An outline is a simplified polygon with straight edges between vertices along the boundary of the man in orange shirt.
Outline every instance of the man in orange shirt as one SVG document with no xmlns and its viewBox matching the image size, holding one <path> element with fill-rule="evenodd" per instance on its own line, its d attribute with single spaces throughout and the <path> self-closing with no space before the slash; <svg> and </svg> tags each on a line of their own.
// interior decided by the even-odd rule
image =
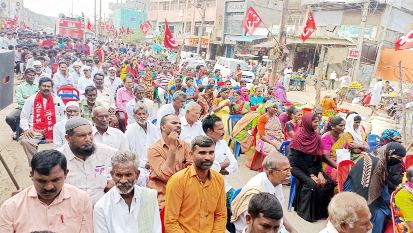
<svg viewBox="0 0 413 233">
<path fill-rule="evenodd" d="M 190 153 L 194 160 L 194 164 L 191 166 L 178 172 L 169 179 L 166 188 L 165 211 L 164 222 L 166 233 L 176 233 L 199 232 L 211 233 L 212 232 L 225 232 L 227 217 L 225 184 L 222 175 L 214 170 L 210 169 L 214 162 L 215 156 L 215 145 L 212 139 L 207 136 L 198 136 L 192 140 Z"/>
<path fill-rule="evenodd" d="M 164 208 L 166 184 L 171 176 L 177 172 L 191 165 L 193 161 L 193 157 L 190 154 L 190 145 L 188 142 L 178 139 L 181 132 L 181 122 L 177 115 L 173 114 L 163 116 L 160 122 L 160 126 L 162 134 L 162 138 L 150 146 L 147 150 L 147 158 L 150 165 L 150 180 L 148 186 L 152 189 L 156 189 L 158 192 L 158 197 L 159 209 Z"/>
<path fill-rule="evenodd" d="M 4 202 L 0 210 L 0 232 L 4 233 L 41 231 L 60 232 L 93 233 L 92 208 L 89 194 L 71 185 L 64 183 L 68 173 L 66 157 L 60 152 L 55 150 L 45 150 L 34 155 L 31 161 L 31 170 L 30 175 L 34 185 L 27 188 Z"/>
</svg>

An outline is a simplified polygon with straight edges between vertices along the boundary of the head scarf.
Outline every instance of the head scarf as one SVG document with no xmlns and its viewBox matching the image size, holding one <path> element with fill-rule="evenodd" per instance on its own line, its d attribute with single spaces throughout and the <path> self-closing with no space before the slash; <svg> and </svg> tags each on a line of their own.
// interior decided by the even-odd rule
<svg viewBox="0 0 413 233">
<path fill-rule="evenodd" d="M 387 183 L 389 169 L 387 165 L 392 155 L 397 155 L 401 157 L 406 157 L 406 149 L 399 143 L 395 142 L 391 142 L 380 148 L 361 158 L 350 171 L 347 179 L 350 180 L 351 188 L 342 191 L 352 191 L 362 196 L 366 199 L 371 213 L 375 212 L 387 202 L 383 199 L 382 194 L 384 188 Z"/>
<path fill-rule="evenodd" d="M 198 75 L 197 79 L 201 79 L 199 78 L 203 76 L 208 72 L 207 69 L 205 67 L 202 67 L 199 73 L 198 74 Z"/>
<path fill-rule="evenodd" d="M 376 148 L 378 148 L 387 144 L 391 142 L 398 142 L 393 139 L 393 137 L 397 136 L 401 136 L 400 132 L 396 130 L 390 129 L 388 129 L 384 131 L 381 136 L 380 143 Z"/>
<path fill-rule="evenodd" d="M 361 132 L 361 123 L 359 126 L 355 131 L 354 126 L 354 119 L 356 116 L 360 116 L 357 114 L 352 114 L 347 117 L 346 122 L 345 128 L 344 132 L 348 132 L 352 135 L 354 142 L 359 144 L 363 144 L 363 142 Z"/>
<path fill-rule="evenodd" d="M 282 86 L 281 82 L 278 82 L 275 87 L 274 92 L 273 92 L 278 100 L 279 100 L 283 103 L 289 103 L 289 100 L 288 102 L 284 87 Z"/>
<path fill-rule="evenodd" d="M 321 139 L 319 135 L 313 128 L 312 123 L 312 119 L 314 115 L 314 113 L 309 113 L 304 116 L 300 126 L 298 130 L 294 135 L 289 147 L 310 155 L 320 156 L 321 152 Z"/>
<path fill-rule="evenodd" d="M 246 87 L 244 87 L 240 89 L 241 99 L 241 100 L 245 101 L 250 102 L 250 99 L 248 95 L 244 95 L 244 91 L 247 90 L 249 91 L 250 90 Z"/>
</svg>

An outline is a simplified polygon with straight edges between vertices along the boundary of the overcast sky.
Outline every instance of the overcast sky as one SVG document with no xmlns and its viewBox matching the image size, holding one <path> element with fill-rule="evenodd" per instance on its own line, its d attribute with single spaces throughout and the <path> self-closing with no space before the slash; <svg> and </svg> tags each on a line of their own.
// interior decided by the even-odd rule
<svg viewBox="0 0 413 233">
<path fill-rule="evenodd" d="M 67 16 L 71 16 L 72 8 L 72 1 L 73 1 L 73 12 L 74 16 L 78 15 L 81 16 L 81 12 L 83 12 L 86 18 L 93 20 L 94 10 L 94 4 L 95 0 L 26 0 L 24 2 L 24 6 L 34 12 L 48 16 L 57 17 L 59 13 L 63 13 Z M 116 2 L 116 0 L 96 0 L 97 7 L 96 11 L 99 16 L 99 5 L 102 1 L 102 20 L 105 13 L 107 17 L 107 15 L 111 12 L 109 8 L 109 2 Z"/>
</svg>

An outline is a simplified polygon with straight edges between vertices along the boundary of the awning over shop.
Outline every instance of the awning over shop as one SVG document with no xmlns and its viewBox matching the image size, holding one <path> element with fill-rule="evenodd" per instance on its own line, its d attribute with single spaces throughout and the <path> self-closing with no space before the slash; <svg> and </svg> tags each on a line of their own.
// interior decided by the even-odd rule
<svg viewBox="0 0 413 233">
<path fill-rule="evenodd" d="M 251 54 L 236 54 L 234 55 L 242 58 L 252 58 L 259 57 Z"/>
<path fill-rule="evenodd" d="M 234 41 L 247 42 L 251 42 L 255 40 L 264 39 L 268 37 L 266 36 L 262 36 L 258 35 L 256 36 L 241 36 L 231 37 L 227 39 L 230 41 Z"/>
<path fill-rule="evenodd" d="M 347 40 L 327 39 L 316 39 L 310 38 L 305 41 L 304 45 L 307 44 L 323 44 L 346 45 L 355 45 L 355 43 L 351 43 L 353 42 Z M 268 41 L 258 44 L 251 46 L 254 48 L 270 48 L 275 47 L 276 43 L 273 39 L 269 39 Z M 301 39 L 297 38 L 298 39 L 287 38 L 287 44 L 303 44 Z"/>
</svg>

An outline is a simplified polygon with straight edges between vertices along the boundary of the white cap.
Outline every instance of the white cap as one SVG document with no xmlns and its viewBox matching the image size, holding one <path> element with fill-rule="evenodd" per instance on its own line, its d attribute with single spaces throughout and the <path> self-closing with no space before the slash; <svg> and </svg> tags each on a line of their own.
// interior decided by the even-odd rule
<svg viewBox="0 0 413 233">
<path fill-rule="evenodd" d="M 111 67 L 107 70 L 111 71 L 109 70 L 115 70 L 115 71 L 117 70 L 113 67 Z"/>
<path fill-rule="evenodd" d="M 79 109 L 80 109 L 79 106 L 80 105 L 76 102 L 74 101 L 70 101 L 66 104 L 65 109 L 66 109 L 71 106 L 75 106 Z"/>
<path fill-rule="evenodd" d="M 75 62 L 74 61 L 73 66 L 81 66 L 80 63 L 81 62 Z"/>
<path fill-rule="evenodd" d="M 83 70 L 87 70 L 85 69 L 90 70 L 91 70 L 91 67 L 89 66 L 85 66 L 84 65 Z"/>
<path fill-rule="evenodd" d="M 42 63 L 39 61 L 37 60 L 33 62 L 33 65 L 40 65 L 41 67 Z"/>
</svg>

